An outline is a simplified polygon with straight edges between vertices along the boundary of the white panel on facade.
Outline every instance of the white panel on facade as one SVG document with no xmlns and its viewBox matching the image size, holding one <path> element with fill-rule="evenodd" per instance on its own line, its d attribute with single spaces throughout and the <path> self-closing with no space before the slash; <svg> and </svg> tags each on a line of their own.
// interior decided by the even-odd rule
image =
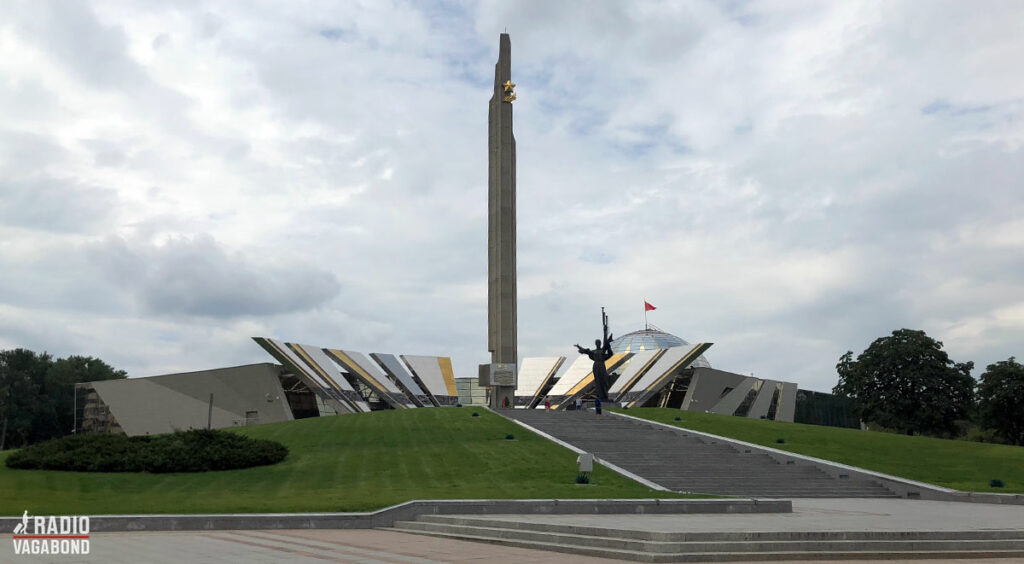
<svg viewBox="0 0 1024 564">
<path fill-rule="evenodd" d="M 356 380 L 373 390 L 381 400 L 396 409 L 415 408 L 416 404 L 401 392 L 395 386 L 374 364 L 372 369 L 367 369 L 366 364 L 370 364 L 369 360 L 360 353 L 352 351 L 345 351 L 338 349 L 323 349 L 324 353 L 341 366 Z"/>
<path fill-rule="evenodd" d="M 413 372 L 428 389 L 429 393 L 435 396 L 450 396 L 440 368 L 438 357 L 430 356 L 406 355 L 400 355 L 401 358 Z"/>
<path fill-rule="evenodd" d="M 635 353 L 631 358 L 627 360 L 625 365 L 619 368 L 620 375 L 609 390 L 609 394 L 617 394 L 623 391 L 624 386 L 636 377 L 638 371 L 645 367 L 655 355 L 659 353 L 660 349 L 644 350 Z"/>
<path fill-rule="evenodd" d="M 302 350 L 305 354 L 309 356 L 309 360 L 318 367 L 335 383 L 342 389 L 348 391 L 354 391 L 354 389 L 333 361 L 318 347 L 293 343 L 291 344 Z M 318 374 L 323 378 L 324 374 Z M 308 359 L 302 358 L 304 362 Z M 310 363 L 306 362 L 307 366 Z"/>
<path fill-rule="evenodd" d="M 331 390 L 332 388 L 314 369 L 310 367 L 293 351 L 284 342 L 271 338 L 265 338 L 265 340 L 272 344 L 279 352 L 287 357 L 287 359 L 317 384 L 326 390 Z"/>
<path fill-rule="evenodd" d="M 580 355 L 569 367 L 548 393 L 548 395 L 554 397 L 567 395 L 570 390 L 578 384 L 593 371 L 593 362 L 588 356 Z"/>
<path fill-rule="evenodd" d="M 378 364 L 382 365 L 386 372 L 393 376 L 407 392 L 415 396 L 425 396 L 426 394 L 414 380 L 411 374 L 405 366 L 392 354 L 378 353 L 370 353 L 370 357 L 374 359 Z"/>
<path fill-rule="evenodd" d="M 286 343 L 273 339 L 261 337 L 253 337 L 255 342 L 302 381 L 318 398 L 317 403 L 320 415 L 324 415 L 348 412 L 357 412 L 360 408 L 352 404 L 352 399 L 358 399 L 358 394 L 353 391 L 339 390 L 323 379 L 316 369 L 312 367 L 291 349 Z"/>
<path fill-rule="evenodd" d="M 630 392 L 642 392 L 652 385 L 676 364 L 695 349 L 697 345 L 683 345 L 667 349 L 664 355 L 659 358 L 655 363 L 639 381 L 631 388 Z"/>
<path fill-rule="evenodd" d="M 518 387 L 516 388 L 515 395 L 520 396 L 532 397 L 539 393 L 541 387 L 547 380 L 551 372 L 563 357 L 531 357 L 529 358 L 524 358 L 518 376 Z"/>
<path fill-rule="evenodd" d="M 337 384 L 346 400 L 355 405 L 360 411 L 367 412 L 371 411 L 369 406 L 358 394 L 348 380 L 345 374 L 340 371 L 335 363 L 325 354 L 321 348 L 308 345 L 297 344 L 293 343 L 292 345 L 299 349 L 309 357 L 308 361 L 313 363 L 322 370 L 331 381 Z"/>
<path fill-rule="evenodd" d="M 377 365 L 360 352 L 345 350 L 340 350 L 368 374 L 378 382 L 389 392 L 400 394 L 403 393 Z"/>
</svg>

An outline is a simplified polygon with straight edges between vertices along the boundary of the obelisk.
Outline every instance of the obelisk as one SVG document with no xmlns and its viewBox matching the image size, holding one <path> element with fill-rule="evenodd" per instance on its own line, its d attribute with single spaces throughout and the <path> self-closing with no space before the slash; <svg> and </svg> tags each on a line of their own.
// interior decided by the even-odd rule
<svg viewBox="0 0 1024 564">
<path fill-rule="evenodd" d="M 500 36 L 498 60 L 495 69 L 494 91 L 489 103 L 489 221 L 488 244 L 489 259 L 488 312 L 488 342 L 492 364 L 511 365 L 513 372 L 517 363 L 517 297 L 516 274 L 516 159 L 512 102 L 516 99 L 515 86 L 511 81 L 510 61 L 511 51 L 510 36 L 503 32 Z M 515 387 L 492 382 L 491 407 L 499 408 L 513 405 Z"/>
</svg>

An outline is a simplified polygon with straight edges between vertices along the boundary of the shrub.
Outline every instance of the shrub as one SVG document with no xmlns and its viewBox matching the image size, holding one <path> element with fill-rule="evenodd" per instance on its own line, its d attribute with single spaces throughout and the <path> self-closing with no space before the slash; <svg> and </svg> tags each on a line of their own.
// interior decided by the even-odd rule
<svg viewBox="0 0 1024 564">
<path fill-rule="evenodd" d="M 75 435 L 49 441 L 21 449 L 7 457 L 6 466 L 16 469 L 38 469 L 86 472 L 150 472 L 155 473 L 208 471 L 238 469 L 277 463 L 287 456 L 288 448 L 273 441 L 252 439 L 238 434 L 215 430 L 193 430 L 163 435 L 130 437 L 98 434 Z"/>
<path fill-rule="evenodd" d="M 966 436 L 966 440 L 976 442 L 998 444 L 1003 444 L 1006 442 L 999 438 L 995 430 L 982 428 L 978 426 L 972 426 L 967 431 Z"/>
<path fill-rule="evenodd" d="M 681 417 L 676 416 L 675 418 L 674 416 L 674 421 L 681 421 Z"/>
<path fill-rule="evenodd" d="M 778 444 L 783 444 L 786 442 L 784 438 L 777 438 L 775 442 Z"/>
<path fill-rule="evenodd" d="M 506 440 L 514 440 L 514 435 L 512 434 L 506 434 L 505 437 Z"/>
<path fill-rule="evenodd" d="M 477 412 L 473 412 L 472 415 L 472 417 L 479 417 L 479 414 Z"/>
<path fill-rule="evenodd" d="M 990 482 L 990 487 L 1001 488 L 1005 487 L 1005 486 L 1004 482 L 1000 479 L 992 479 Z"/>
<path fill-rule="evenodd" d="M 590 477 L 589 473 L 579 473 L 576 477 L 575 483 L 580 484 L 590 484 Z"/>
</svg>

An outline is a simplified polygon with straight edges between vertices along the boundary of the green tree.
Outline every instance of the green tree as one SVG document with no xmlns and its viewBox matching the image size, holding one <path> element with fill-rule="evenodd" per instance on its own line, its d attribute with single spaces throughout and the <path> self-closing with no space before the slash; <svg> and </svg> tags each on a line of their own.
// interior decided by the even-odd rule
<svg viewBox="0 0 1024 564">
<path fill-rule="evenodd" d="M 1024 446 L 1024 366 L 1016 362 L 1013 356 L 1007 360 L 988 365 L 985 372 L 981 375 L 977 396 L 982 426 L 993 429 L 1000 438 L 1012 444 Z"/>
<path fill-rule="evenodd" d="M 854 414 L 862 420 L 910 434 L 918 433 L 941 436 L 951 436 L 957 433 L 956 421 L 967 419 L 973 400 L 974 381 L 970 374 L 974 362 L 954 363 L 942 349 L 942 343 L 927 336 L 924 331 L 901 329 L 892 332 L 891 336 L 879 338 L 854 360 L 852 350 L 842 356 L 836 366 L 839 378 L 833 393 L 854 399 Z"/>
<path fill-rule="evenodd" d="M 51 357 L 45 353 L 40 355 L 30 350 L 20 348 L 0 351 L 0 450 L 12 444 L 22 446 L 31 442 L 33 425 L 39 401 L 39 388 L 52 361 Z"/>
<path fill-rule="evenodd" d="M 75 410 L 74 387 L 75 383 L 127 378 L 126 372 L 112 367 L 100 359 L 83 356 L 71 356 L 54 361 L 49 367 L 40 388 L 40 403 L 33 428 L 32 442 L 38 442 L 63 436 L 71 432 L 75 423 Z"/>
<path fill-rule="evenodd" d="M 25 349 L 0 350 L 0 449 L 13 446 L 18 447 L 66 435 L 74 429 L 74 383 L 123 378 L 128 375 L 122 370 L 117 370 L 101 360 L 92 357 L 74 356 L 56 360 L 46 353 L 41 354 Z"/>
</svg>

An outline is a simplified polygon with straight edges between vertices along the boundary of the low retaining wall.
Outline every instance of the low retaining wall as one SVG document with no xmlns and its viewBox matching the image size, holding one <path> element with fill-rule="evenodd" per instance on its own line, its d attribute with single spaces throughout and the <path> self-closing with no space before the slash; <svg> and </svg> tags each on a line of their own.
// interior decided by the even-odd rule
<svg viewBox="0 0 1024 564">
<path fill-rule="evenodd" d="M 291 529 L 366 529 L 391 526 L 397 521 L 408 521 L 425 514 L 437 515 L 560 514 L 666 514 L 725 513 L 792 513 L 792 503 L 787 500 L 732 499 L 652 499 L 556 500 L 426 500 L 412 501 L 373 512 L 357 513 L 318 513 L 171 515 L 108 515 L 90 516 L 90 532 Z M 20 521 L 21 517 L 0 517 L 0 532 L 11 532 Z"/>
</svg>

